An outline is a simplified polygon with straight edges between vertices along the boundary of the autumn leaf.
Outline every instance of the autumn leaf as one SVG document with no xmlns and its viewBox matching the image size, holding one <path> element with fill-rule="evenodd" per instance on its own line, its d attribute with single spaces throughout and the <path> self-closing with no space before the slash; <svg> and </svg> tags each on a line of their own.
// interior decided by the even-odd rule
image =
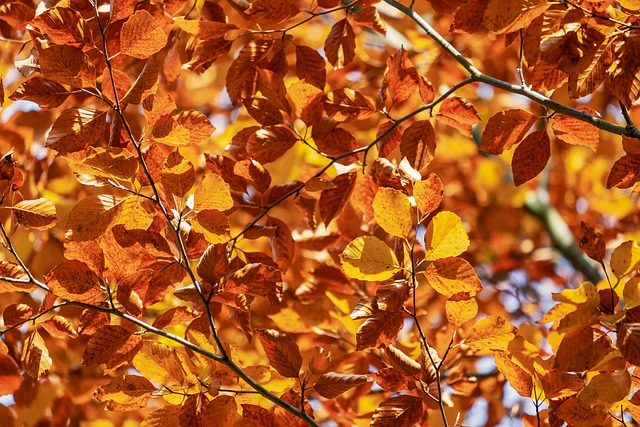
<svg viewBox="0 0 640 427">
<path fill-rule="evenodd" d="M 162 49 L 167 43 L 167 36 L 160 25 L 156 21 L 146 10 L 138 10 L 123 24 L 120 33 L 120 45 L 121 53 L 140 59 L 145 59 L 153 55 Z"/>
<path fill-rule="evenodd" d="M 446 99 L 442 104 L 436 118 L 440 122 L 454 127 L 464 135 L 470 138 L 472 137 L 472 126 L 480 122 L 481 118 L 473 105 L 468 100 L 458 97 L 452 97 Z"/>
<path fill-rule="evenodd" d="M 26 100 L 34 102 L 42 108 L 54 108 L 60 106 L 68 97 L 70 93 L 62 84 L 36 76 L 34 76 L 20 85 L 8 98 L 15 101 L 22 100 Z"/>
<path fill-rule="evenodd" d="M 48 350 L 42 337 L 37 331 L 33 331 L 26 339 L 22 350 L 21 361 L 25 374 L 37 381 L 46 376 L 50 370 L 53 362 Z"/>
<path fill-rule="evenodd" d="M 411 230 L 413 225 L 410 201 L 405 194 L 395 189 L 382 187 L 378 191 L 374 199 L 373 204 L 374 215 L 378 224 L 388 233 L 397 237 L 406 238 Z"/>
<path fill-rule="evenodd" d="M 153 384 L 144 377 L 132 375 L 123 375 L 125 376 L 115 378 L 108 384 L 97 389 L 95 393 L 95 397 L 102 402 L 105 403 L 108 410 L 121 412 L 135 410 L 146 406 L 151 397 L 153 392 L 157 390 Z"/>
<path fill-rule="evenodd" d="M 467 293 L 463 292 L 452 295 L 445 303 L 445 313 L 448 321 L 453 327 L 458 327 L 471 320 L 477 315 L 479 308 L 476 300 Z"/>
<path fill-rule="evenodd" d="M 436 147 L 435 130 L 429 121 L 418 121 L 413 123 L 403 132 L 400 144 L 400 151 L 402 156 L 407 158 L 414 169 L 420 171 L 426 167 L 432 160 L 435 154 Z"/>
<path fill-rule="evenodd" d="M 99 237 L 103 234 L 113 225 L 115 220 L 119 214 L 122 205 L 120 200 L 112 196 L 102 195 L 97 196 L 93 195 L 83 199 L 72 208 L 69 214 L 66 225 L 68 239 L 76 241 L 83 241 L 92 240 Z"/>
<path fill-rule="evenodd" d="M 314 346 L 313 352 L 309 361 L 309 367 L 312 373 L 317 374 L 317 373 L 324 374 L 328 372 L 331 367 L 331 352 L 329 352 L 323 347 Z"/>
<path fill-rule="evenodd" d="M 268 359 L 272 367 L 282 375 L 286 377 L 297 378 L 302 365 L 302 358 L 298 347 L 294 339 L 287 334 L 271 329 L 258 329 L 256 332 L 265 350 Z"/>
<path fill-rule="evenodd" d="M 336 68 L 342 68 L 352 62 L 355 56 L 355 34 L 351 25 L 348 20 L 345 18 L 338 21 L 333 25 L 329 34 L 326 39 L 324 48 L 328 61 Z"/>
<path fill-rule="evenodd" d="M 364 236 L 354 240 L 347 245 L 340 257 L 343 269 L 348 276 L 360 280 L 386 280 L 392 277 L 396 272 L 400 270 L 400 266 L 393 251 L 382 241 L 372 236 Z"/>
<path fill-rule="evenodd" d="M 371 420 L 371 426 L 381 427 L 402 426 L 409 426 L 413 425 L 419 420 L 422 415 L 423 410 L 421 398 L 409 395 L 400 395 L 383 401 L 379 404 L 374 413 Z"/>
<path fill-rule="evenodd" d="M 424 273 L 430 285 L 439 293 L 448 298 L 459 293 L 467 293 L 471 296 L 484 289 L 474 269 L 468 262 L 461 258 L 453 257 L 448 257 L 435 260 L 427 268 Z"/>
<path fill-rule="evenodd" d="M 10 208 L 18 223 L 23 226 L 29 228 L 33 228 L 39 230 L 46 230 L 56 225 L 59 221 L 56 211 L 55 205 L 50 201 L 43 198 L 35 200 L 25 200 L 18 203 Z"/>
<path fill-rule="evenodd" d="M 388 70 L 385 76 L 385 83 L 388 87 L 391 98 L 394 102 L 401 102 L 406 100 L 414 93 L 420 82 L 420 78 L 416 69 L 409 59 L 407 51 L 401 48 L 392 54 L 387 61 Z"/>
<path fill-rule="evenodd" d="M 541 129 L 530 134 L 518 145 L 514 152 L 512 163 L 512 169 L 515 185 L 518 186 L 536 177 L 544 168 L 547 164 L 551 153 L 550 142 L 546 129 Z"/>
<path fill-rule="evenodd" d="M 472 351 L 499 350 L 506 350 L 509 342 L 514 339 L 517 328 L 502 317 L 493 315 L 485 318 L 478 321 L 469 332 L 464 340 L 465 344 L 469 346 Z"/>
<path fill-rule="evenodd" d="M 619 245 L 612 253 L 610 261 L 611 269 L 614 275 L 618 278 L 620 278 L 626 275 L 635 269 L 640 260 L 640 249 L 635 241 L 629 240 Z"/>
<path fill-rule="evenodd" d="M 430 245 L 425 255 L 425 260 L 432 261 L 442 258 L 450 257 L 459 255 L 467 249 L 469 245 L 469 239 L 460 218 L 452 212 L 445 211 L 436 214 L 427 228 L 427 236 L 430 236 Z"/>
<path fill-rule="evenodd" d="M 316 392 L 325 398 L 332 399 L 357 386 L 372 381 L 367 375 L 352 374 L 348 375 L 344 374 L 340 374 L 333 372 L 327 372 L 322 375 L 314 385 Z"/>
<path fill-rule="evenodd" d="M 49 133 L 46 142 L 47 147 L 57 151 L 61 154 L 66 154 L 82 150 L 100 138 L 106 126 L 106 112 L 82 108 L 72 108 L 62 113 L 55 122 Z"/>
<path fill-rule="evenodd" d="M 589 147 L 595 152 L 597 151 L 599 142 L 599 129 L 592 125 L 581 120 L 562 115 L 555 117 L 552 123 L 552 129 L 557 138 L 567 143 L 577 145 L 583 145 Z M 598 112 L 588 107 L 580 107 L 579 109 L 588 113 L 599 118 Z"/>
<path fill-rule="evenodd" d="M 66 45 L 54 45 L 40 52 L 39 60 L 41 72 L 46 79 L 51 80 L 58 83 L 80 88 L 95 88 L 96 70 L 92 62 L 90 57 L 78 48 Z"/>
<path fill-rule="evenodd" d="M 526 110 L 516 109 L 508 109 L 500 112 L 491 117 L 488 122 L 483 134 L 480 150 L 488 153 L 497 155 L 510 148 L 521 140 L 538 118 Z"/>
<path fill-rule="evenodd" d="M 606 249 L 606 243 L 603 238 L 602 234 L 597 231 L 592 227 L 581 221 L 581 227 L 579 245 L 582 250 L 591 258 L 597 261 L 602 262 L 604 258 Z"/>
<path fill-rule="evenodd" d="M 53 268 L 45 277 L 45 281 L 53 293 L 59 297 L 69 300 L 89 303 L 94 302 L 102 295 L 102 290 L 103 282 L 87 265 L 80 261 L 74 260 L 67 260 Z"/>
<path fill-rule="evenodd" d="M 444 188 L 443 184 L 439 177 L 435 174 L 430 174 L 428 178 L 414 183 L 413 188 L 413 195 L 417 206 L 423 216 L 427 215 L 436 210 L 442 201 Z"/>
</svg>

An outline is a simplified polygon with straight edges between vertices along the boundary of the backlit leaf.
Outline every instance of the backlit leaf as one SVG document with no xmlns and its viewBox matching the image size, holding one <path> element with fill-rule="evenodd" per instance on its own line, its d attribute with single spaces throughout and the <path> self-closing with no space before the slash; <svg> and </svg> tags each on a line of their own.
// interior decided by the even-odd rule
<svg viewBox="0 0 640 427">
<path fill-rule="evenodd" d="M 435 260 L 427 268 L 424 273 L 430 285 L 439 293 L 448 298 L 455 294 L 463 292 L 473 296 L 480 291 L 484 289 L 474 269 L 468 262 L 461 258 L 455 257 L 448 257 Z"/>
<path fill-rule="evenodd" d="M 402 313 L 393 313 L 380 310 L 368 317 L 362 325 L 358 329 L 356 336 L 356 351 L 365 350 L 371 348 L 377 348 L 382 345 L 392 343 L 396 338 L 404 323 Z"/>
<path fill-rule="evenodd" d="M 435 154 L 436 147 L 435 130 L 428 120 L 414 122 L 407 128 L 403 132 L 400 145 L 400 151 L 402 156 L 407 158 L 414 169 L 420 171 L 430 164 Z"/>
<path fill-rule="evenodd" d="M 611 269 L 614 275 L 618 278 L 620 278 L 637 268 L 637 266 L 640 261 L 640 247 L 638 247 L 635 241 L 629 240 L 619 245 L 613 252 L 611 256 L 610 263 Z"/>
<path fill-rule="evenodd" d="M 470 296 L 466 293 L 461 294 L 454 294 L 445 302 L 445 312 L 448 323 L 455 327 L 458 327 L 471 320 L 478 314 L 478 305 L 476 299 Z"/>
<path fill-rule="evenodd" d="M 640 155 L 634 154 L 627 154 L 616 161 L 612 167 L 606 183 L 607 188 L 620 188 L 622 189 L 631 187 L 640 180 Z"/>
<path fill-rule="evenodd" d="M 250 4 L 252 5 L 244 12 L 249 18 L 249 19 L 259 24 L 266 25 L 276 24 L 284 21 L 298 14 L 300 10 L 297 6 L 295 0 L 258 0 Z"/>
<path fill-rule="evenodd" d="M 485 11 L 482 23 L 488 30 L 500 33 L 509 33 L 527 27 L 537 17 L 545 12 L 549 6 L 545 0 L 509 0 L 505 1 L 495 0 L 490 0 Z"/>
<path fill-rule="evenodd" d="M 518 186 L 534 178 L 543 170 L 547 163 L 551 153 L 550 140 L 546 129 L 541 129 L 530 134 L 518 145 L 514 152 L 512 163 L 512 169 L 515 185 Z"/>
<path fill-rule="evenodd" d="M 464 135 L 470 138 L 472 137 L 472 126 L 480 122 L 481 118 L 472 104 L 468 100 L 458 97 L 449 97 L 442 104 L 439 112 L 436 118 L 439 121 L 455 128 Z"/>
<path fill-rule="evenodd" d="M 162 28 L 154 18 L 145 10 L 138 10 L 123 24 L 120 33 L 120 45 L 121 53 L 140 59 L 145 59 L 160 51 L 167 43 L 168 38 Z"/>
<path fill-rule="evenodd" d="M 596 152 L 599 144 L 599 129 L 590 123 L 567 116 L 563 115 L 557 115 L 552 122 L 552 129 L 557 138 L 567 143 L 575 145 L 584 145 Z M 597 111 L 587 107 L 580 107 L 579 109 L 597 117 L 600 116 Z"/>
<path fill-rule="evenodd" d="M 469 332 L 464 341 L 466 345 L 468 345 L 472 351 L 501 350 L 506 350 L 509 342 L 515 338 L 516 327 L 511 324 L 501 316 L 492 315 L 478 321 Z"/>
<path fill-rule="evenodd" d="M 52 202 L 44 198 L 42 198 L 35 200 L 23 200 L 10 208 L 12 212 L 15 216 L 19 224 L 25 227 L 40 230 L 46 230 L 56 225 L 59 221 L 55 206 Z"/>
<path fill-rule="evenodd" d="M 264 348 L 268 359 L 272 367 L 282 375 L 286 377 L 297 378 L 299 374 L 302 363 L 302 357 L 295 341 L 290 335 L 271 329 L 258 329 L 256 332 Z"/>
<path fill-rule="evenodd" d="M 606 243 L 603 238 L 602 234 L 597 231 L 592 227 L 581 221 L 581 227 L 579 243 L 580 248 L 591 258 L 597 261 L 602 262 L 605 255 L 606 247 Z"/>
<path fill-rule="evenodd" d="M 372 417 L 370 426 L 375 427 L 393 427 L 398 426 L 406 427 L 413 426 L 421 418 L 423 410 L 421 398 L 409 395 L 401 395 L 382 401 L 376 409 Z"/>
<path fill-rule="evenodd" d="M 194 197 L 194 209 L 197 211 L 214 209 L 222 212 L 232 208 L 234 203 L 231 197 L 230 188 L 221 176 L 215 173 L 211 173 L 206 175 L 195 190 Z"/>
<path fill-rule="evenodd" d="M 396 272 L 400 270 L 400 266 L 394 253 L 384 242 L 373 236 L 364 236 L 356 239 L 349 243 L 340 256 L 343 269 L 348 276 L 355 279 L 364 280 L 386 280 L 392 277 Z"/>
<path fill-rule="evenodd" d="M 335 68 L 342 68 L 352 62 L 355 56 L 355 34 L 351 25 L 348 20 L 345 18 L 336 22 L 332 27 L 330 32 L 325 41 L 324 49 L 328 60 Z"/>
<path fill-rule="evenodd" d="M 413 188 L 413 195 L 417 206 L 423 216 L 430 214 L 438 208 L 443 198 L 444 186 L 438 175 L 431 173 L 428 178 L 414 183 Z"/>
<path fill-rule="evenodd" d="M 484 131 L 480 150 L 492 154 L 500 154 L 505 150 L 507 150 L 520 141 L 538 118 L 526 110 L 516 109 L 510 109 L 501 111 L 490 118 Z"/>
<path fill-rule="evenodd" d="M 21 100 L 26 100 L 34 102 L 42 108 L 54 108 L 60 106 L 68 97 L 70 93 L 66 90 L 64 86 L 59 83 L 36 76 L 35 76 L 20 85 L 9 98 L 14 101 Z"/>
<path fill-rule="evenodd" d="M 133 366 L 147 379 L 169 387 L 176 386 L 186 386 L 196 384 L 197 380 L 186 364 L 187 357 L 185 353 L 181 353 L 165 344 L 153 341 L 144 341 L 139 352 L 136 353 L 133 359 Z"/>
<path fill-rule="evenodd" d="M 83 199 L 72 208 L 69 214 L 66 225 L 67 230 L 67 238 L 76 241 L 84 241 L 96 239 L 110 229 L 121 210 L 121 200 L 113 196 L 103 195 L 93 195 Z"/>
<path fill-rule="evenodd" d="M 22 350 L 21 361 L 25 374 L 37 381 L 47 375 L 51 368 L 53 363 L 48 350 L 42 337 L 37 331 L 33 331 L 26 339 Z"/>
<path fill-rule="evenodd" d="M 68 7 L 57 6 L 45 11 L 37 16 L 34 20 L 30 22 L 30 25 L 36 28 L 53 44 L 71 46 L 81 48 L 86 44 L 91 42 L 90 34 L 86 28 L 86 22 L 82 17 L 80 13 Z"/>
<path fill-rule="evenodd" d="M 82 150 L 99 140 L 106 126 L 106 112 L 83 108 L 73 108 L 63 112 L 54 123 L 50 131 L 46 141 L 47 147 L 57 151 L 61 154 L 66 154 Z"/>
<path fill-rule="evenodd" d="M 345 392 L 359 385 L 373 381 L 366 375 L 353 374 L 349 375 L 332 372 L 327 372 L 320 377 L 314 386 L 315 391 L 322 396 L 329 399 L 335 398 Z"/>
<path fill-rule="evenodd" d="M 312 355 L 309 361 L 309 367 L 312 373 L 317 374 L 323 374 L 328 372 L 331 367 L 331 352 L 326 350 L 324 347 L 314 346 Z"/>
<path fill-rule="evenodd" d="M 82 51 L 81 49 L 65 45 L 54 45 L 40 52 L 39 61 L 42 74 L 47 79 L 58 83 L 80 88 L 95 88 L 96 70 L 89 56 Z"/>
<path fill-rule="evenodd" d="M 59 297 L 70 300 L 90 303 L 95 302 L 102 293 L 101 287 L 102 283 L 101 279 L 84 263 L 76 260 L 68 260 L 59 264 L 50 271 L 45 277 L 45 281 L 54 294 Z"/>
<path fill-rule="evenodd" d="M 431 261 L 443 258 L 457 256 L 464 252 L 469 246 L 469 238 L 465 230 L 461 220 L 455 213 L 444 211 L 437 214 L 432 220 L 427 229 L 427 236 L 431 236 L 429 248 L 424 256 L 426 260 Z"/>
<path fill-rule="evenodd" d="M 308 83 L 320 89 L 323 89 L 326 83 L 326 64 L 324 59 L 316 50 L 304 45 L 296 45 L 296 73 L 300 80 L 304 80 Z"/>
<path fill-rule="evenodd" d="M 407 100 L 415 91 L 419 84 L 420 80 L 417 70 L 408 57 L 407 51 L 401 48 L 392 54 L 387 61 L 388 70 L 385 76 L 385 83 L 387 84 L 391 98 L 395 102 L 399 102 Z"/>
<path fill-rule="evenodd" d="M 377 222 L 386 232 L 397 237 L 406 238 L 411 230 L 413 225 L 411 207 L 408 197 L 403 193 L 397 190 L 391 188 L 381 187 L 378 191 L 373 202 L 374 215 Z"/>
<path fill-rule="evenodd" d="M 106 404 L 107 409 L 111 411 L 132 411 L 146 406 L 156 389 L 152 383 L 144 377 L 132 375 L 125 375 L 121 377 L 116 377 L 108 384 L 97 389 L 94 396 L 100 401 Z"/>
</svg>

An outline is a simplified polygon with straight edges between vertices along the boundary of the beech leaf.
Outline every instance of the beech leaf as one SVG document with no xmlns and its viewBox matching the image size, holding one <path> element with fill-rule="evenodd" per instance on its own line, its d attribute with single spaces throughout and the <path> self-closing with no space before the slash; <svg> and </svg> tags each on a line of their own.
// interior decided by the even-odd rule
<svg viewBox="0 0 640 427">
<path fill-rule="evenodd" d="M 343 269 L 348 276 L 355 279 L 364 280 L 386 280 L 392 277 L 396 272 L 400 270 L 400 266 L 394 253 L 384 242 L 373 236 L 364 236 L 356 239 L 349 243 L 340 256 Z"/>
<path fill-rule="evenodd" d="M 268 359 L 271 365 L 277 372 L 286 377 L 297 378 L 299 374 L 302 364 L 302 358 L 298 347 L 294 339 L 287 334 L 271 329 L 258 329 L 256 332 L 265 350 Z"/>
<path fill-rule="evenodd" d="M 314 388 L 318 394 L 328 399 L 332 399 L 357 386 L 372 381 L 367 375 L 351 374 L 351 375 L 335 373 L 336 372 L 326 372 L 317 381 L 314 386 Z"/>
</svg>

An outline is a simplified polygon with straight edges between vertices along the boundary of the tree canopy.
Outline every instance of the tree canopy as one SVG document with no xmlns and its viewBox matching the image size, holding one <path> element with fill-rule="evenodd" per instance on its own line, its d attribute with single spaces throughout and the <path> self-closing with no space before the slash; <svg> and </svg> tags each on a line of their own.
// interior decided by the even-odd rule
<svg viewBox="0 0 640 427">
<path fill-rule="evenodd" d="M 490 426 L 513 419 L 527 426 L 606 426 L 640 422 L 640 209 L 640 129 L 640 0 L 0 0 L 0 313 L 0 420 L 7 426 L 121 425 L 162 426 Z"/>
</svg>

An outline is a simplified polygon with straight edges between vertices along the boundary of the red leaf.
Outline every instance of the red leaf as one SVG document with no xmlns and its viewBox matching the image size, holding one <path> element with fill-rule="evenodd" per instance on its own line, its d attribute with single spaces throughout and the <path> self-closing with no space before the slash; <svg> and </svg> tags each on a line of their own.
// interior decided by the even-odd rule
<svg viewBox="0 0 640 427">
<path fill-rule="evenodd" d="M 346 18 L 344 18 L 333 25 L 329 34 L 325 42 L 325 53 L 330 63 L 336 68 L 342 68 L 352 62 L 355 57 L 355 34 L 351 25 Z"/>
</svg>

